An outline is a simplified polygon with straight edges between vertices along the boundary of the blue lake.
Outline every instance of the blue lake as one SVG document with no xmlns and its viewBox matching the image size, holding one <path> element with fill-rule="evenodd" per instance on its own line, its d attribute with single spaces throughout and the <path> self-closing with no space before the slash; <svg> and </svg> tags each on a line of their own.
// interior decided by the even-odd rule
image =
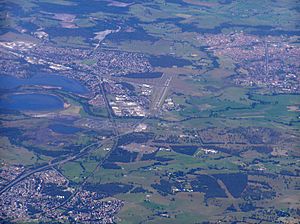
<svg viewBox="0 0 300 224">
<path fill-rule="evenodd" d="M 13 77 L 14 76 L 1 75 L 0 78 L 0 89 L 13 89 L 23 85 L 44 85 L 57 87 L 61 87 L 63 90 L 72 92 L 74 93 L 83 94 L 88 92 L 88 89 L 79 82 L 79 81 L 62 76 L 58 75 L 48 74 L 42 74 L 40 75 L 35 75 L 31 77 L 26 79 Z"/>
<path fill-rule="evenodd" d="M 63 100 L 56 96 L 52 95 L 43 94 L 39 94 L 33 93 L 35 94 L 13 94 L 2 96 L 1 95 L 0 102 L 0 111 L 1 109 L 10 110 L 31 111 L 53 111 L 61 109 L 63 109 L 64 105 L 64 104 Z"/>
<path fill-rule="evenodd" d="M 53 124 L 49 125 L 49 128 L 53 131 L 57 133 L 64 134 L 73 134 L 78 132 L 82 130 L 81 128 L 76 128 L 78 127 L 71 126 L 60 124 Z"/>
</svg>

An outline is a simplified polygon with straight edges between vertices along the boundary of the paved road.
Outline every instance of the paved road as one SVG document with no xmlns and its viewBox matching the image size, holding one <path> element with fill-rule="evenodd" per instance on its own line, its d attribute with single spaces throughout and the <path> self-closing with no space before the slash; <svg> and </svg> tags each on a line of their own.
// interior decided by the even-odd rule
<svg viewBox="0 0 300 224">
<path fill-rule="evenodd" d="M 103 165 L 103 164 L 106 160 L 116 148 L 119 137 L 129 134 L 134 132 L 135 128 L 136 127 L 147 119 L 148 119 L 150 115 L 146 116 L 137 123 L 133 127 L 132 131 L 126 132 L 122 134 L 119 134 L 117 128 L 116 123 L 110 109 L 108 100 L 105 93 L 104 89 L 102 85 L 102 80 L 100 80 L 99 79 L 100 83 L 101 90 L 105 99 L 107 109 L 109 113 L 110 120 L 113 124 L 114 130 L 115 135 L 112 137 L 105 140 L 101 142 L 97 142 L 89 145 L 81 149 L 78 154 L 74 155 L 71 156 L 59 161 L 54 162 L 50 162 L 49 164 L 43 166 L 27 172 L 22 174 L 10 182 L 3 188 L 0 191 L 0 195 L 2 194 L 21 181 L 35 173 L 45 170 L 49 169 L 56 166 L 61 165 L 67 162 L 75 160 L 79 158 L 89 152 L 89 149 L 97 145 L 96 149 L 97 148 L 102 145 L 109 141 L 114 140 L 116 143 L 112 149 L 106 155 L 103 159 L 98 165 L 97 168 Z M 159 101 L 163 99 L 171 80 L 171 78 L 165 82 L 164 89 L 162 93 L 162 95 Z M 152 111 L 155 112 L 156 110 Z"/>
<path fill-rule="evenodd" d="M 59 165 L 63 164 L 70 161 L 75 160 L 79 158 L 83 155 L 87 153 L 92 146 L 99 146 L 102 145 L 98 142 L 97 142 L 87 146 L 82 149 L 81 149 L 79 153 L 75 155 L 73 155 L 67 158 L 60 161 L 54 162 L 35 169 L 28 172 L 20 175 L 20 176 L 13 180 L 2 189 L 0 191 L 0 195 L 4 193 L 4 192 L 8 190 L 13 186 L 19 182 L 23 180 L 29 176 L 37 172 L 39 172 L 53 167 Z M 97 148 L 99 147 L 95 147 Z"/>
<path fill-rule="evenodd" d="M 105 139 L 104 141 L 100 142 L 93 143 L 81 149 L 79 153 L 75 155 L 73 155 L 62 160 L 54 162 L 48 164 L 30 171 L 26 173 L 22 174 L 15 179 L 13 180 L 0 190 L 0 195 L 2 194 L 16 184 L 21 181 L 33 174 L 37 172 L 43 171 L 56 166 L 61 165 L 67 162 L 75 160 L 88 153 L 93 150 L 92 146 L 98 146 L 93 149 L 96 149 L 108 142 L 112 140 L 118 139 L 120 137 L 131 133 L 133 132 L 128 132 L 114 136 L 110 138 Z M 114 149 L 113 149 L 103 158 L 107 159 L 109 155 L 113 152 Z"/>
</svg>

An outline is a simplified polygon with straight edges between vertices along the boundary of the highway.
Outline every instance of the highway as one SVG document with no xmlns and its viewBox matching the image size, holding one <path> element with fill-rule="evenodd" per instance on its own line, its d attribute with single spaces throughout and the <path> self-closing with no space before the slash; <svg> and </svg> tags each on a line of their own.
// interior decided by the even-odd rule
<svg viewBox="0 0 300 224">
<path fill-rule="evenodd" d="M 56 166 L 61 165 L 67 162 L 75 160 L 88 153 L 93 151 L 93 149 L 97 149 L 106 143 L 113 140 L 117 141 L 119 137 L 135 132 L 133 131 L 129 131 L 131 132 L 126 132 L 122 134 L 117 135 L 110 138 L 108 138 L 101 142 L 96 142 L 89 145 L 80 150 L 78 154 L 70 156 L 65 159 L 45 165 L 30 171 L 22 174 L 13 180 L 0 190 L 0 195 L 2 194 L 16 184 L 21 181 L 35 173 L 45 170 L 49 169 Z M 116 147 L 113 147 L 106 155 L 100 163 L 102 163 L 103 164 Z M 92 148 L 91 150 L 87 150 L 93 146 L 98 146 L 94 148 Z M 140 122 L 136 124 L 137 127 L 140 123 Z"/>
<path fill-rule="evenodd" d="M 101 91 L 105 100 L 105 103 L 109 114 L 110 120 L 113 124 L 115 136 L 108 138 L 101 142 L 96 142 L 84 147 L 76 154 L 59 161 L 51 162 L 46 165 L 37 168 L 33 170 L 29 170 L 28 172 L 22 174 L 10 182 L 3 188 L 0 191 L 0 195 L 2 194 L 21 181 L 35 173 L 52 168 L 53 167 L 58 166 L 71 161 L 75 160 L 88 153 L 94 149 L 98 149 L 101 146 L 110 141 L 114 140 L 115 143 L 111 150 L 105 156 L 95 169 L 99 168 L 113 152 L 117 148 L 117 144 L 119 137 L 132 133 L 133 133 L 136 127 L 150 117 L 150 115 L 146 116 L 134 125 L 131 131 L 120 134 L 118 132 L 115 120 L 110 109 L 108 100 L 105 93 L 103 85 L 103 81 L 99 79 Z M 164 99 L 171 81 L 172 77 L 167 79 L 164 85 L 162 93 L 152 113 L 155 113 L 159 108 Z M 90 176 L 82 183 L 81 187 L 85 184 L 87 180 Z M 96 171 L 94 170 L 91 175 Z M 98 146 L 94 148 L 93 146 Z"/>
<path fill-rule="evenodd" d="M 95 148 L 99 148 L 100 143 L 98 142 L 89 145 L 80 150 L 81 151 L 77 154 L 69 157 L 60 161 L 54 162 L 43 166 L 22 174 L 15 179 L 13 180 L 3 188 L 0 191 L 0 195 L 4 193 L 4 192 L 8 190 L 16 184 L 21 181 L 33 174 L 53 167 L 59 165 L 63 164 L 70 161 L 75 160 L 79 158 L 83 155 L 88 152 L 88 149 L 92 147 L 97 145 L 98 147 Z"/>
</svg>

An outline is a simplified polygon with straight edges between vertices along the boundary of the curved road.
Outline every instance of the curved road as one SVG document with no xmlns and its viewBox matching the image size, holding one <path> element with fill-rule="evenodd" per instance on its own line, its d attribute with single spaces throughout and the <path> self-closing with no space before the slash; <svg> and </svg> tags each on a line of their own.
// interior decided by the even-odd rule
<svg viewBox="0 0 300 224">
<path fill-rule="evenodd" d="M 33 174 L 53 167 L 59 165 L 63 164 L 70 161 L 78 159 L 80 157 L 86 153 L 88 153 L 88 150 L 90 147 L 98 145 L 98 146 L 102 145 L 106 142 L 113 140 L 115 140 L 124 135 L 126 135 L 134 132 L 135 128 L 140 124 L 150 117 L 150 114 L 146 116 L 134 125 L 133 130 L 122 134 L 119 134 L 117 129 L 115 128 L 117 127 L 114 119 L 109 107 L 108 99 L 107 98 L 104 89 L 102 85 L 103 80 L 99 80 L 100 82 L 100 87 L 105 99 L 106 106 L 109 113 L 110 121 L 113 123 L 114 127 L 114 131 L 115 135 L 113 137 L 106 139 L 102 142 L 101 143 L 99 142 L 93 143 L 81 149 L 78 154 L 70 156 L 63 160 L 51 163 L 51 162 L 47 165 L 37 168 L 26 173 L 22 174 L 10 182 L 3 188 L 0 191 L 0 195 L 2 194 L 21 181 Z M 158 104 L 151 113 L 152 114 L 158 110 L 160 106 L 161 101 L 164 97 L 166 93 L 172 78 L 171 78 L 166 81 L 166 82 L 161 96 L 158 102 Z M 105 156 L 103 162 L 102 160 L 102 164 L 108 157 L 116 148 L 115 146 L 114 146 L 109 153 Z"/>
<path fill-rule="evenodd" d="M 3 188 L 0 191 L 0 195 L 4 193 L 4 192 L 8 190 L 13 186 L 19 182 L 23 180 L 29 176 L 37 172 L 44 171 L 42 170 L 48 169 L 57 165 L 63 164 L 70 161 L 77 159 L 88 151 L 89 148 L 96 145 L 102 145 L 98 142 L 97 142 L 89 145 L 80 150 L 79 154 L 73 155 L 63 160 L 52 163 L 49 163 L 49 164 L 38 168 L 30 171 L 26 173 L 20 175 L 20 176 L 13 180 Z M 108 138 L 107 140 L 109 140 Z"/>
</svg>

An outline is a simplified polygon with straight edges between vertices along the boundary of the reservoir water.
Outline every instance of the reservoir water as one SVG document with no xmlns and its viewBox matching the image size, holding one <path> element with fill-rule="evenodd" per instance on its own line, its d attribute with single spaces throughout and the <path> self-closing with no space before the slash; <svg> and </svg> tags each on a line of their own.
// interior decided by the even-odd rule
<svg viewBox="0 0 300 224">
<path fill-rule="evenodd" d="M 0 101 L 0 111 L 4 109 L 7 110 L 30 111 L 53 111 L 61 109 L 63 109 L 64 105 L 64 104 L 63 100 L 56 96 L 52 95 L 42 94 L 33 93 L 31 94 L 11 94 L 3 96 L 1 96 Z"/>
<path fill-rule="evenodd" d="M 26 79 L 13 77 L 14 76 L 1 75 L 0 78 L 0 89 L 13 89 L 19 87 L 23 85 L 43 85 L 50 86 L 59 87 L 66 91 L 69 91 L 74 93 L 83 94 L 88 92 L 88 89 L 84 86 L 78 81 L 73 79 L 58 75 L 50 74 L 39 74 Z"/>
</svg>

